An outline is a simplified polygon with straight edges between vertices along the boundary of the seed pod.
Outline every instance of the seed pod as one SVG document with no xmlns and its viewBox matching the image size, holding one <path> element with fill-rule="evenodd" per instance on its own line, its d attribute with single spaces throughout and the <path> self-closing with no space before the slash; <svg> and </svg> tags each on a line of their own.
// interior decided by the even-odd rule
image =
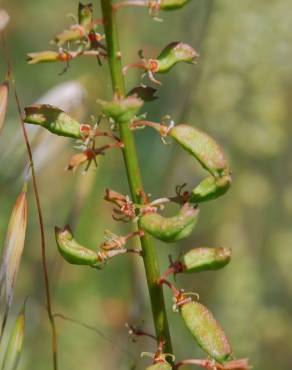
<svg viewBox="0 0 292 370">
<path fill-rule="evenodd" d="M 110 102 L 99 100 L 98 103 L 100 103 L 102 107 L 102 113 L 109 118 L 112 118 L 115 122 L 120 123 L 129 123 L 134 117 L 142 106 L 143 105 L 143 101 L 135 96 L 129 96 L 122 99 L 116 99 Z"/>
<path fill-rule="evenodd" d="M 162 10 L 174 10 L 182 8 L 183 6 L 187 4 L 190 0 L 161 0 L 160 3 L 159 8 Z M 154 0 L 156 1 L 158 0 Z"/>
<path fill-rule="evenodd" d="M 215 270 L 219 269 L 223 267 L 229 263 L 231 259 L 231 249 L 226 247 L 209 248 L 205 247 L 195 248 L 191 250 L 184 254 L 181 260 L 183 267 L 183 272 L 191 273 L 196 272 L 211 270 Z"/>
<path fill-rule="evenodd" d="M 197 302 L 191 301 L 180 306 L 180 311 L 183 319 L 187 327 L 200 347 L 213 359 L 214 359 L 220 363 L 224 363 L 232 358 L 232 351 L 228 340 L 222 328 L 217 322 L 210 311 L 203 305 Z"/>
<path fill-rule="evenodd" d="M 163 363 L 157 363 L 146 368 L 146 370 L 171 370 L 172 368 L 170 364 L 165 362 Z"/>
<path fill-rule="evenodd" d="M 185 238 L 189 236 L 193 229 L 197 221 L 199 210 L 198 208 L 194 208 L 186 203 L 181 209 L 179 213 L 175 216 L 170 218 L 164 217 L 157 213 L 150 213 L 143 215 L 140 219 L 140 225 L 142 229 L 150 234 L 156 238 L 166 242 L 175 242 Z"/>
<path fill-rule="evenodd" d="M 66 113 L 60 109 L 56 107 L 49 105 L 43 104 L 45 105 L 35 105 L 24 108 L 26 115 L 24 119 L 25 122 L 32 124 L 40 125 L 48 130 L 52 133 L 60 136 L 69 137 L 77 139 L 82 139 L 82 134 L 80 128 L 80 124 Z"/>
<path fill-rule="evenodd" d="M 8 102 L 9 85 L 8 81 L 4 81 L 0 86 L 0 134 L 2 130 L 4 125 L 6 114 Z"/>
<path fill-rule="evenodd" d="M 63 30 L 62 32 L 55 36 L 54 41 L 58 46 L 61 46 L 66 43 L 75 41 L 82 40 L 86 33 L 84 28 L 82 26 L 78 25 L 74 25 L 69 29 Z"/>
<path fill-rule="evenodd" d="M 12 331 L 10 337 L 3 361 L 2 370 L 16 370 L 18 366 L 21 354 L 23 342 L 25 326 L 25 316 L 24 307 L 23 307 L 16 321 Z"/>
<path fill-rule="evenodd" d="M 98 253 L 92 250 L 82 246 L 74 239 L 70 229 L 67 225 L 63 230 L 55 226 L 55 234 L 58 250 L 65 260 L 71 264 L 80 265 L 87 265 L 93 267 L 100 267 L 101 263 Z"/>
<path fill-rule="evenodd" d="M 189 201 L 191 203 L 197 203 L 215 199 L 223 195 L 227 192 L 231 185 L 231 175 L 226 175 L 221 177 L 216 177 L 210 176 L 206 178 L 197 186 L 193 189 Z"/>
<path fill-rule="evenodd" d="M 23 252 L 27 225 L 27 210 L 26 187 L 24 189 L 17 198 L 11 214 L 3 250 L 0 271 L 0 298 L 1 324 L 1 330 L 0 339 L 1 339 L 6 322 L 8 313 L 12 302 L 14 289 Z"/>
<path fill-rule="evenodd" d="M 51 62 L 55 62 L 60 60 L 60 55 L 58 52 L 47 50 L 49 51 L 37 52 L 27 53 L 27 60 L 28 64 L 33 64 Z"/>
<path fill-rule="evenodd" d="M 153 70 L 153 72 L 160 73 L 164 73 L 169 71 L 169 69 L 179 62 L 194 63 L 196 59 L 199 55 L 197 53 L 192 47 L 187 44 L 180 42 L 172 42 L 164 48 L 157 58 L 157 59 L 152 62 L 157 62 L 157 66 Z"/>
<path fill-rule="evenodd" d="M 171 129 L 170 134 L 183 148 L 197 159 L 205 169 L 209 171 L 212 175 L 216 176 L 221 175 L 223 171 L 227 168 L 228 164 L 223 151 L 220 147 L 215 140 L 205 133 L 191 126 L 184 124 L 180 124 Z"/>
<path fill-rule="evenodd" d="M 91 3 L 84 5 L 81 3 L 79 3 L 78 12 L 78 21 L 80 25 L 84 27 L 87 31 L 91 29 L 93 22 L 93 6 Z"/>
</svg>

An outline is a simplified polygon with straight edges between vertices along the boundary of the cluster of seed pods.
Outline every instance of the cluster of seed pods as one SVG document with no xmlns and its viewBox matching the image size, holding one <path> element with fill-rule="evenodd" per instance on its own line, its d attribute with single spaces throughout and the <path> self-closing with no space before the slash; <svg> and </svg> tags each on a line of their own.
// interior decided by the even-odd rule
<svg viewBox="0 0 292 370">
<path fill-rule="evenodd" d="M 54 229 L 59 252 L 67 262 L 77 265 L 84 265 L 99 269 L 109 260 L 117 255 L 138 251 L 125 248 L 126 241 L 142 232 L 150 234 L 155 238 L 167 243 L 173 243 L 186 238 L 192 233 L 198 220 L 200 203 L 218 198 L 226 193 L 231 185 L 231 176 L 227 159 L 220 145 L 209 135 L 191 125 L 181 124 L 167 126 L 163 121 L 159 123 L 142 120 L 138 114 L 145 101 L 152 100 L 153 88 L 142 85 L 131 91 L 127 97 L 116 95 L 112 101 L 97 100 L 102 110 L 100 119 L 104 119 L 111 124 L 111 130 L 103 132 L 95 125 L 80 123 L 58 108 L 47 105 L 36 105 L 25 108 L 25 122 L 42 126 L 54 134 L 74 139 L 81 143 L 82 152 L 71 158 L 68 168 L 73 169 L 86 162 L 90 164 L 98 154 L 104 154 L 105 149 L 116 147 L 122 148 L 123 144 L 114 131 L 116 125 L 129 125 L 132 130 L 148 126 L 158 131 L 163 140 L 171 139 L 195 159 L 209 174 L 190 191 L 181 192 L 182 187 L 178 187 L 175 196 L 162 198 L 150 202 L 146 194 L 141 194 L 146 198 L 143 206 L 133 204 L 128 197 L 108 189 L 105 199 L 115 204 L 119 208 L 115 211 L 125 221 L 138 221 L 142 231 L 125 236 L 113 236 L 94 251 L 81 245 L 75 240 L 69 227 Z M 172 289 L 175 303 L 175 309 L 181 316 L 185 325 L 192 335 L 196 342 L 207 355 L 209 359 L 181 361 L 177 364 L 167 360 L 167 356 L 161 354 L 155 357 L 151 366 L 146 370 L 164 370 L 177 369 L 185 364 L 194 364 L 210 370 L 247 370 L 249 366 L 246 360 L 234 360 L 229 342 L 225 333 L 212 314 L 204 305 L 194 300 L 167 280 L 169 274 L 186 273 L 195 273 L 203 271 L 220 269 L 229 263 L 231 256 L 231 248 L 221 247 L 212 248 L 198 247 L 190 250 L 170 265 L 157 284 L 165 284 Z M 78 23 L 55 37 L 54 42 L 60 47 L 67 43 L 73 43 L 78 48 L 73 52 L 81 55 L 96 52 L 101 53 L 106 59 L 106 47 L 101 43 L 102 37 L 97 31 L 98 21 L 93 20 L 91 5 L 79 4 Z M 179 62 L 195 63 L 199 54 L 190 46 L 182 42 L 172 42 L 161 51 L 156 58 L 141 61 L 125 67 L 124 72 L 133 67 L 143 68 L 143 76 L 146 72 L 152 82 L 160 84 L 153 75 L 168 72 Z M 148 7 L 152 15 L 157 15 L 158 10 L 175 10 L 184 6 L 189 0 L 122 0 L 114 5 L 113 12 L 125 6 L 135 5 Z M 62 50 L 58 52 L 29 53 L 29 63 L 45 62 L 63 60 L 61 54 L 73 59 L 72 52 Z M 167 202 L 174 202 L 180 205 L 178 212 L 169 218 L 160 213 Z M 113 139 L 113 143 L 99 148 L 94 147 L 97 136 L 105 136 Z"/>
</svg>

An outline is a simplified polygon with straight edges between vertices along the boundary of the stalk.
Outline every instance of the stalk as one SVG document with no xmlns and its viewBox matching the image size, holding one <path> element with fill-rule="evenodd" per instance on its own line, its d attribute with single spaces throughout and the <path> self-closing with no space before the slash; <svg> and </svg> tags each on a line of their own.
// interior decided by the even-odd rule
<svg viewBox="0 0 292 370">
<path fill-rule="evenodd" d="M 157 339 L 165 341 L 165 352 L 172 353 L 172 348 L 170 335 L 164 300 L 163 289 L 158 283 L 160 277 L 160 273 L 156 250 L 152 239 L 147 235 L 140 237 L 142 250 L 142 254 L 151 304 L 154 323 Z M 107 45 L 108 59 L 112 82 L 113 92 L 121 96 L 125 96 L 125 83 L 122 71 L 121 56 L 119 45 L 118 33 L 115 16 L 111 0 L 101 0 L 102 11 Z M 123 152 L 123 156 L 127 174 L 130 189 L 133 201 L 138 204 L 143 204 L 143 187 L 138 160 L 135 142 L 133 134 L 130 128 L 130 121 L 129 124 L 119 124 L 119 130 L 121 139 L 124 145 Z M 138 229 L 140 227 L 138 221 Z"/>
</svg>

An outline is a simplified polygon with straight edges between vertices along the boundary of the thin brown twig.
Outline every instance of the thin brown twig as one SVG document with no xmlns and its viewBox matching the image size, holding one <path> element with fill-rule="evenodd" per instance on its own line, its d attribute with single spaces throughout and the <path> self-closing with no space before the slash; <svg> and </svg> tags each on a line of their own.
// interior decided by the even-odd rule
<svg viewBox="0 0 292 370">
<path fill-rule="evenodd" d="M 28 136 L 22 116 L 22 112 L 20 100 L 17 92 L 16 85 L 15 81 L 13 77 L 12 66 L 10 56 L 5 42 L 5 38 L 2 33 L 2 46 L 6 60 L 8 68 L 8 74 L 9 78 L 12 83 L 13 91 L 19 117 L 19 121 L 22 131 L 27 151 L 32 178 L 34 195 L 35 197 L 39 223 L 41 240 L 41 246 L 42 266 L 44 278 L 45 293 L 47 305 L 47 309 L 49 320 L 51 325 L 52 333 L 52 342 L 53 362 L 53 366 L 54 370 L 58 369 L 57 341 L 57 334 L 55 322 L 54 317 L 52 313 L 52 309 L 49 278 L 46 255 L 46 244 L 45 237 L 44 224 L 38 188 L 32 152 L 29 141 Z"/>
</svg>

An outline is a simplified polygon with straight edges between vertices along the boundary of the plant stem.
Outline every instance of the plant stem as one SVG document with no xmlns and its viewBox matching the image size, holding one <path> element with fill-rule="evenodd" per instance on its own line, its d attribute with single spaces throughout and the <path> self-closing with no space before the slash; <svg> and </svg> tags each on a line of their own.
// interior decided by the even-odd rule
<svg viewBox="0 0 292 370">
<path fill-rule="evenodd" d="M 165 341 L 165 352 L 172 353 L 172 349 L 163 293 L 163 289 L 158 283 L 160 276 L 158 261 L 155 247 L 151 238 L 147 235 L 140 237 L 142 249 L 142 254 L 146 275 L 150 297 L 153 317 L 157 339 Z M 121 96 L 125 96 L 125 83 L 122 71 L 121 56 L 119 45 L 118 34 L 116 22 L 111 0 L 101 0 L 102 11 L 107 45 L 108 60 L 110 69 L 113 89 L 114 93 Z M 120 136 L 124 145 L 123 152 L 124 161 L 127 173 L 128 181 L 133 201 L 139 204 L 143 204 L 143 188 L 135 143 L 133 134 L 130 128 L 130 121 L 128 125 L 124 123 L 119 125 Z"/>
</svg>

